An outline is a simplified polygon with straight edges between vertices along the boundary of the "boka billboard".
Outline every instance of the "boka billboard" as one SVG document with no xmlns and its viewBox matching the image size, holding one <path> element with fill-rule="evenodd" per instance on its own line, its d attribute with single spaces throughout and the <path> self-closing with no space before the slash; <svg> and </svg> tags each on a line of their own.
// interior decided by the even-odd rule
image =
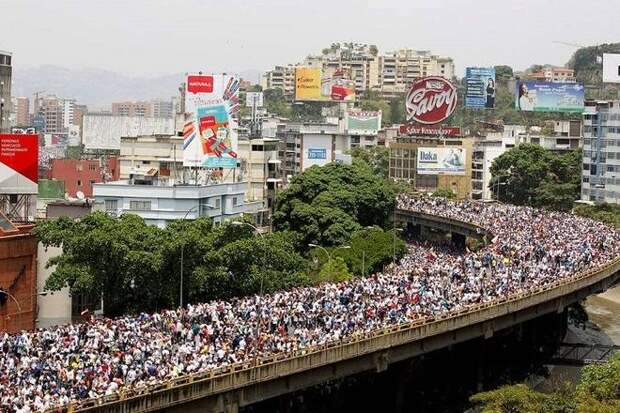
<svg viewBox="0 0 620 413">
<path fill-rule="evenodd" d="M 455 110 L 457 105 L 457 91 L 455 86 L 447 80 L 441 77 L 435 76 L 431 76 L 419 80 L 413 83 L 406 97 L 406 108 L 408 120 L 424 124 L 436 124 L 445 120 L 451 116 Z"/>
<path fill-rule="evenodd" d="M 417 173 L 423 175 L 465 175 L 466 152 L 464 148 L 454 147 L 419 147 L 417 153 Z"/>
<path fill-rule="evenodd" d="M 582 83 L 572 83 L 537 81 L 517 81 L 516 84 L 517 89 L 515 105 L 516 109 L 523 111 L 544 112 L 555 112 L 582 113 L 584 109 L 585 90 Z"/>
<path fill-rule="evenodd" d="M 236 116 L 240 108 L 239 99 L 239 91 L 240 79 L 233 75 L 220 74 L 214 75 L 200 75 L 188 75 L 186 80 L 185 101 L 186 112 L 183 133 L 184 138 L 183 149 L 184 156 L 182 165 L 192 167 L 221 168 L 235 168 L 237 164 L 237 145 L 238 141 L 237 130 L 238 126 Z"/>
</svg>

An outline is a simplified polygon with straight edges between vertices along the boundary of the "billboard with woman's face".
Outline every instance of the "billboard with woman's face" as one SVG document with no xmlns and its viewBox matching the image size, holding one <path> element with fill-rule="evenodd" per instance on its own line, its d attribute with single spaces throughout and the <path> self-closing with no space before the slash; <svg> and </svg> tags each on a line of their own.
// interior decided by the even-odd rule
<svg viewBox="0 0 620 413">
<path fill-rule="evenodd" d="M 569 83 L 538 81 L 516 81 L 516 98 L 515 105 L 516 109 L 523 111 L 544 112 L 555 112 L 582 113 L 584 109 L 584 103 L 585 95 L 583 83 Z"/>
</svg>

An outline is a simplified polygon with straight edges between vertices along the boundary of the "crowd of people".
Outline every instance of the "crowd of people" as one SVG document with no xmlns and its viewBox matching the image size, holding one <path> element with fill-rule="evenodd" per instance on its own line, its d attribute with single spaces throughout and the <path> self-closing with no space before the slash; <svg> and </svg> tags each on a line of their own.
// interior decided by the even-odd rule
<svg viewBox="0 0 620 413">
<path fill-rule="evenodd" d="M 461 251 L 425 242 L 412 242 L 408 255 L 381 273 L 340 283 L 327 283 L 312 287 L 297 288 L 268 295 L 243 297 L 227 301 L 214 301 L 153 314 L 94 320 L 89 323 L 68 325 L 11 335 L 0 333 L 0 410 L 20 413 L 52 409 L 82 400 L 117 394 L 156 383 L 237 363 L 250 362 L 258 356 L 295 352 L 343 339 L 363 337 L 380 328 L 465 309 L 470 306 L 535 289 L 576 273 L 602 265 L 616 258 L 620 251 L 620 233 L 602 224 L 569 214 L 545 212 L 529 208 L 469 201 L 454 202 L 438 198 L 415 198 L 399 197 L 398 208 L 472 222 L 488 230 L 494 238 L 478 251 Z"/>
</svg>

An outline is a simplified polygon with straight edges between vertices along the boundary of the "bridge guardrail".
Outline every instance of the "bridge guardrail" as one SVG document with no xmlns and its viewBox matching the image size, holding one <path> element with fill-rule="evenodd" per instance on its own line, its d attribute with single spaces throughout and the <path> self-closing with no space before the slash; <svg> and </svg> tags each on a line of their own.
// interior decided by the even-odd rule
<svg viewBox="0 0 620 413">
<path fill-rule="evenodd" d="M 116 394 L 88 400 L 49 410 L 48 412 L 70 412 L 98 410 L 123 413 L 149 411 L 240 388 L 277 377 L 288 375 L 323 366 L 334 362 L 357 357 L 457 329 L 469 325 L 477 324 L 578 291 L 620 271 L 620 256 L 598 268 L 578 273 L 535 289 L 436 316 L 425 316 L 413 321 L 386 327 L 372 332 L 356 334 L 336 342 L 327 343 L 318 347 L 260 357 L 253 360 L 181 377 L 164 382 L 129 389 L 123 388 Z M 474 224 L 453 219 L 457 223 L 471 226 Z M 126 404 L 127 408 L 114 409 L 120 404 Z M 192 393 L 179 398 L 180 393 Z M 490 234 L 485 228 L 480 229 Z M 161 399 L 161 403 L 154 402 Z"/>
</svg>

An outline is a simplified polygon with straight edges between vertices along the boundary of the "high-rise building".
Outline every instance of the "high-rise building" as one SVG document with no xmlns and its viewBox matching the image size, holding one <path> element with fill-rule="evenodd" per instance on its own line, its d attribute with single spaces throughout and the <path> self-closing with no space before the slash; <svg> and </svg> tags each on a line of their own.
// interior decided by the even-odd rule
<svg viewBox="0 0 620 413">
<path fill-rule="evenodd" d="M 599 203 L 620 203 L 620 100 L 613 101 L 587 101 L 585 105 L 583 129 L 583 158 L 581 200 Z"/>
<path fill-rule="evenodd" d="M 46 133 L 66 133 L 70 125 L 73 125 L 74 115 L 74 110 L 75 100 L 60 98 L 52 95 L 52 96 L 35 97 L 35 108 L 34 117 L 44 118 L 44 126 L 43 131 Z"/>
<path fill-rule="evenodd" d="M 112 115 L 122 116 L 141 117 L 153 117 L 153 105 L 149 102 L 141 101 L 135 102 L 127 101 L 125 102 L 116 102 L 112 103 Z"/>
<path fill-rule="evenodd" d="M 441 76 L 451 80 L 455 72 L 454 63 L 451 58 L 437 56 L 428 51 L 419 51 L 411 49 L 402 49 L 382 55 L 374 45 L 350 43 L 335 43 L 329 48 L 324 49 L 321 55 L 309 56 L 301 63 L 284 66 L 276 66 L 273 70 L 265 72 L 262 79 L 262 89 L 278 89 L 282 90 L 286 98 L 293 99 L 295 90 L 295 67 L 321 67 L 324 76 L 329 77 L 337 73 L 343 74 L 355 82 L 357 94 L 361 95 L 369 91 L 377 91 L 387 97 L 406 92 L 411 83 L 416 79 L 427 76 Z"/>
<path fill-rule="evenodd" d="M 88 114 L 88 109 L 86 105 L 75 104 L 73 108 L 73 125 L 80 126 L 80 130 L 82 128 L 84 115 Z"/>
<path fill-rule="evenodd" d="M 9 130 L 9 116 L 11 112 L 11 92 L 12 70 L 12 53 L 0 50 L 0 133 Z"/>
<path fill-rule="evenodd" d="M 172 99 L 166 101 L 162 100 L 156 100 L 152 102 L 152 117 L 169 118 L 173 118 L 175 113 L 174 103 Z"/>
<path fill-rule="evenodd" d="M 15 116 L 15 125 L 20 127 L 27 126 L 31 125 L 30 110 L 30 101 L 28 97 L 13 97 L 12 101 L 13 109 Z"/>
<path fill-rule="evenodd" d="M 416 79 L 428 76 L 440 76 L 450 80 L 454 77 L 454 63 L 451 58 L 435 56 L 429 51 L 419 51 L 411 49 L 401 49 L 396 51 L 380 56 L 379 61 L 379 69 L 380 73 L 379 77 L 380 89 L 383 95 L 389 96 L 399 93 L 405 93 L 409 87 Z"/>
</svg>

